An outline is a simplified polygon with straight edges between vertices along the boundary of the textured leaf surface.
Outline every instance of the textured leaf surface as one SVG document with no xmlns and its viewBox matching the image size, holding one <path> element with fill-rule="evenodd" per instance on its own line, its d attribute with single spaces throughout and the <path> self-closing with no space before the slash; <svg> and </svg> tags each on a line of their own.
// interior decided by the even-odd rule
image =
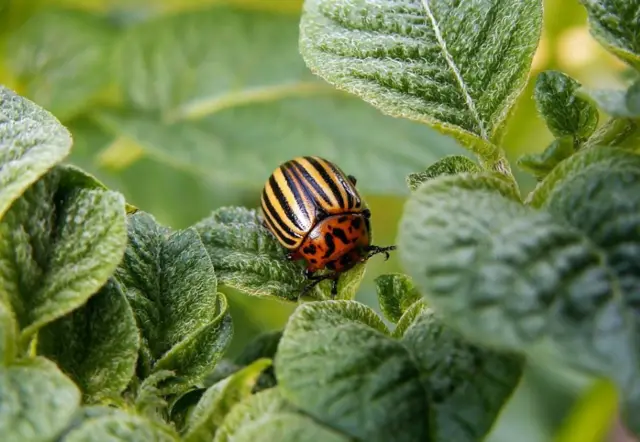
<svg viewBox="0 0 640 442">
<path fill-rule="evenodd" d="M 179 439 L 178 435 L 168 427 L 151 421 L 139 416 L 122 413 L 118 413 L 113 415 L 101 417 L 94 419 L 89 419 L 77 428 L 69 432 L 64 438 L 62 442 L 128 442 L 143 441 L 166 442 L 177 442 Z"/>
<path fill-rule="evenodd" d="M 302 261 L 288 261 L 285 257 L 287 252 L 267 229 L 262 226 L 260 216 L 256 211 L 238 207 L 226 207 L 214 211 L 211 215 L 194 226 L 201 238 L 211 259 L 220 283 L 249 294 L 259 296 L 270 296 L 293 301 L 298 299 L 303 289 L 309 282 L 303 275 L 304 265 Z M 340 276 L 338 287 L 338 298 L 349 299 L 353 297 L 364 274 L 365 266 L 360 265 Z M 330 298 L 330 282 L 323 282 L 308 292 L 308 296 L 323 299 Z"/>
<path fill-rule="evenodd" d="M 403 315 L 414 303 L 422 298 L 410 278 L 402 274 L 388 274 L 379 276 L 375 280 L 378 298 L 382 312 L 390 322 L 397 323 Z"/>
<path fill-rule="evenodd" d="M 10 207 L 11 203 L 23 193 L 27 188 L 56 164 L 68 155 L 72 142 L 69 132 L 49 113 L 32 102 L 17 95 L 0 84 L 0 219 Z"/>
<path fill-rule="evenodd" d="M 301 25 L 300 47 L 305 61 L 312 70 L 337 87 L 358 95 L 387 114 L 426 122 L 435 127 L 454 134 L 467 145 L 476 144 L 475 150 L 485 156 L 493 155 L 492 147 L 485 142 L 499 138 L 504 121 L 524 85 L 541 30 L 542 6 L 539 0 L 485 0 L 469 2 L 455 2 L 444 0 L 394 0 L 354 1 L 306 0 Z"/>
<path fill-rule="evenodd" d="M 43 328 L 38 335 L 38 352 L 51 359 L 78 384 L 85 396 L 85 400 L 92 402 L 119 395 L 127 386 L 134 374 L 140 342 L 138 331 L 133 313 L 118 283 L 111 278 L 86 304 Z"/>
<path fill-rule="evenodd" d="M 54 169 L 27 190 L 23 196 L 14 202 L 0 224 L 0 282 L 6 302 L 11 304 L 22 331 L 23 341 L 44 325 L 79 307 L 104 284 L 115 269 L 122 257 L 126 243 L 124 200 L 120 194 L 108 191 L 68 187 L 65 181 L 64 169 Z"/>
<path fill-rule="evenodd" d="M 443 175 L 454 175 L 460 173 L 478 173 L 482 171 L 481 167 L 476 163 L 467 157 L 459 155 L 453 155 L 443 158 L 427 168 L 424 172 L 410 174 L 407 178 L 407 184 L 412 191 L 416 190 L 419 186 L 419 185 L 428 180 Z"/>
<path fill-rule="evenodd" d="M 552 133 L 558 138 L 566 136 L 572 136 L 578 142 L 587 138 L 593 133 L 597 126 L 598 120 L 598 112 L 596 107 L 589 101 L 575 94 L 581 86 L 579 82 L 565 74 L 555 71 L 545 71 L 538 75 L 535 86 L 534 96 L 537 108 Z"/>
<path fill-rule="evenodd" d="M 458 333 L 445 326 L 439 318 L 429 309 L 423 309 L 404 333 L 401 342 L 409 349 L 420 369 L 425 387 L 430 393 L 430 400 L 434 409 L 432 413 L 432 440 L 444 442 L 451 441 L 462 442 L 466 441 L 470 442 L 482 440 L 493 424 L 503 406 L 509 398 L 519 381 L 523 361 L 521 357 L 493 352 L 467 343 Z"/>
<path fill-rule="evenodd" d="M 599 42 L 620 58 L 636 68 L 640 69 L 640 30 L 638 26 L 638 16 L 640 9 L 640 0 L 580 0 L 589 13 L 589 22 L 592 33 Z"/>
<path fill-rule="evenodd" d="M 570 156 L 575 152 L 574 139 L 567 136 L 553 141 L 541 154 L 526 154 L 518 159 L 518 166 L 523 169 L 533 174 L 537 179 L 541 180 L 546 176 L 562 161 Z"/>
<path fill-rule="evenodd" d="M 250 442 L 256 440 L 299 441 L 316 441 L 345 442 L 352 439 L 344 437 L 313 420 L 296 412 L 296 408 L 286 401 L 277 387 L 253 395 L 233 407 L 225 419 L 222 426 L 214 438 L 214 442 L 245 441 Z"/>
<path fill-rule="evenodd" d="M 618 282 L 607 263 L 604 251 L 578 231 L 559 221 L 547 212 L 540 212 L 481 188 L 470 189 L 456 177 L 426 183 L 412 196 L 405 209 L 400 229 L 399 242 L 400 257 L 407 271 L 432 305 L 471 342 L 490 345 L 494 348 L 540 354 L 584 370 L 595 371 L 613 376 L 626 388 L 636 375 L 637 359 L 630 319 L 625 311 L 618 289 Z"/>
<path fill-rule="evenodd" d="M 9 44 L 11 48 L 7 53 L 6 62 L 19 83 L 25 95 L 50 111 L 61 119 L 67 119 L 89 105 L 98 93 L 107 86 L 110 79 L 111 56 L 113 36 L 114 31 L 103 18 L 85 12 L 54 9 L 32 15 L 21 27 L 10 36 Z"/>
<path fill-rule="evenodd" d="M 369 308 L 353 301 L 320 301 L 300 306 L 291 317 L 281 339 L 275 361 L 279 388 L 287 399 L 319 421 L 354 438 L 373 441 L 404 440 L 421 440 L 427 438 L 430 432 L 427 417 L 430 411 L 426 392 L 420 380 L 420 374 L 409 353 L 403 345 L 388 336 L 388 331 L 378 316 Z"/>
<path fill-rule="evenodd" d="M 196 231 L 192 229 L 174 232 L 156 223 L 153 217 L 143 212 L 139 212 L 128 217 L 128 232 L 129 244 L 122 263 L 115 274 L 123 287 L 132 307 L 142 334 L 141 361 L 143 373 L 147 375 L 156 370 L 174 370 L 177 377 L 172 382 L 176 388 L 196 382 L 213 367 L 228 344 L 232 333 L 226 298 L 217 292 L 216 276 L 210 259 Z"/>
<path fill-rule="evenodd" d="M 62 374 L 53 363 L 43 358 L 28 360 L 0 369 L 0 432 L 4 441 L 23 441 L 44 442 L 54 439 L 56 435 L 60 433 L 70 421 L 80 402 L 80 393 L 72 381 Z"/>
<path fill-rule="evenodd" d="M 129 27 L 121 42 L 116 67 L 131 113 L 101 112 L 98 118 L 101 125 L 113 133 L 135 140 L 147 155 L 214 185 L 241 185 L 259 191 L 270 174 L 279 164 L 299 155 L 322 153 L 359 178 L 359 188 L 371 193 L 407 194 L 404 178 L 407 174 L 422 169 L 442 156 L 463 150 L 451 139 L 443 136 L 423 125 L 385 116 L 359 99 L 342 94 L 310 74 L 299 54 L 298 46 L 299 20 L 297 15 L 279 15 L 220 7 L 167 16 Z"/>
<path fill-rule="evenodd" d="M 189 416 L 183 440 L 190 442 L 205 441 L 211 441 L 226 416 L 235 404 L 250 396 L 253 388 L 262 371 L 272 363 L 269 359 L 259 359 L 225 379 L 209 387 Z"/>
</svg>

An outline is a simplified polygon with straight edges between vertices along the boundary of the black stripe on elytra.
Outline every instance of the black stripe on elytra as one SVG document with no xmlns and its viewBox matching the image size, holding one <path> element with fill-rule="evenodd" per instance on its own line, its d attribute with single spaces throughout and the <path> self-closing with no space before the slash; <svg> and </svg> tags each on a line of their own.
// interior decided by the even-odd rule
<svg viewBox="0 0 640 442">
<path fill-rule="evenodd" d="M 303 166 L 297 162 L 291 163 L 294 165 L 297 172 L 299 173 L 306 183 L 308 185 L 314 189 L 320 196 L 328 206 L 331 206 L 331 202 L 329 198 L 323 189 L 315 180 Z"/>
<path fill-rule="evenodd" d="M 263 196 L 262 200 L 264 203 L 263 210 L 264 208 L 266 213 L 271 219 L 273 227 L 277 224 L 278 228 L 281 232 L 286 233 L 293 237 L 298 237 L 278 216 L 273 216 L 277 214 L 266 193 L 266 190 L 263 190 Z M 282 239 L 283 243 L 284 242 L 291 245 L 295 244 L 295 240 L 294 242 L 282 234 L 278 236 Z"/>
<path fill-rule="evenodd" d="M 306 195 L 302 195 L 301 190 L 298 186 L 298 183 L 294 173 L 291 169 L 291 165 L 288 161 L 281 169 L 282 172 L 298 206 L 301 213 L 303 213 L 306 219 L 310 221 L 310 214 L 308 213 L 303 199 Z"/>
<path fill-rule="evenodd" d="M 287 200 L 278 184 L 273 175 L 269 179 L 269 184 L 277 200 L 279 205 L 284 213 L 286 213 L 287 219 L 294 224 L 297 229 L 302 230 L 302 226 L 300 224 L 297 216 L 295 216 L 292 209 L 288 203 Z"/>
<path fill-rule="evenodd" d="M 345 245 L 349 243 L 349 241 L 343 229 L 339 228 L 334 228 L 332 233 L 335 236 Z"/>
<path fill-rule="evenodd" d="M 279 229 L 275 228 L 271 219 L 270 218 L 270 214 L 265 213 L 264 217 L 265 221 L 272 233 L 276 236 L 278 240 L 280 240 L 289 246 L 293 246 L 295 245 L 295 241 L 288 238 L 280 234 L 279 233 Z M 266 210 L 263 203 L 263 211 L 267 212 L 266 211 Z"/>
<path fill-rule="evenodd" d="M 333 177 L 336 173 L 329 174 L 329 171 L 313 157 L 304 157 L 317 171 L 326 183 L 330 188 L 333 194 L 336 197 L 339 207 L 345 207 L 345 202 L 339 189 L 338 185 Z"/>
<path fill-rule="evenodd" d="M 335 175 L 339 177 L 342 186 L 344 187 L 347 194 L 347 206 L 350 210 L 356 207 L 352 190 L 352 188 L 355 192 L 355 188 L 351 182 L 344 174 L 339 168 L 329 161 L 325 160 L 325 161 L 329 166 L 332 170 Z"/>
<path fill-rule="evenodd" d="M 327 244 L 327 250 L 324 255 L 323 258 L 328 258 L 335 250 L 335 245 L 332 234 L 327 232 L 324 236 L 325 243 Z"/>
</svg>

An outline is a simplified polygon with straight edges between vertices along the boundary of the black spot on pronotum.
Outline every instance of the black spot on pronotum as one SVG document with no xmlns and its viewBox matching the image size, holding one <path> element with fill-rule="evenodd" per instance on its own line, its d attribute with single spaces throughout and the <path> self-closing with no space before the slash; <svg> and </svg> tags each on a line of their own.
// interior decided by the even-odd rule
<svg viewBox="0 0 640 442">
<path fill-rule="evenodd" d="M 327 250 L 322 258 L 326 258 L 330 256 L 335 250 L 335 244 L 333 239 L 333 235 L 329 233 L 325 233 L 324 238 L 324 240 L 327 246 Z"/>
<path fill-rule="evenodd" d="M 359 229 L 361 225 L 361 220 L 362 219 L 356 218 L 351 221 L 351 227 L 353 227 L 355 229 Z"/>
<path fill-rule="evenodd" d="M 336 266 L 336 265 L 335 261 L 331 261 L 327 263 L 326 266 L 329 270 L 335 270 Z"/>
<path fill-rule="evenodd" d="M 316 264 L 317 262 L 317 260 L 313 258 L 311 259 L 310 260 L 310 261 L 312 264 Z"/>
<path fill-rule="evenodd" d="M 348 216 L 342 216 L 337 219 L 338 224 L 339 223 L 344 223 L 346 220 L 347 222 Z"/>
<path fill-rule="evenodd" d="M 333 234 L 344 244 L 349 244 L 349 241 L 343 229 L 339 228 L 335 228 L 333 231 Z"/>
<path fill-rule="evenodd" d="M 302 252 L 308 255 L 313 255 L 315 254 L 317 250 L 315 245 L 311 244 L 303 248 Z"/>
</svg>

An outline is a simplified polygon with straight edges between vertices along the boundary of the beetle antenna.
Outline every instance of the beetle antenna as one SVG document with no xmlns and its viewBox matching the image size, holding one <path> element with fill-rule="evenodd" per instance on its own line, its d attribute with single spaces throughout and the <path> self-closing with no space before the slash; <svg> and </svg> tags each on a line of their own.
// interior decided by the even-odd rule
<svg viewBox="0 0 640 442">
<path fill-rule="evenodd" d="M 396 250 L 397 246 L 393 245 L 393 246 L 384 247 L 374 246 L 369 246 L 367 249 L 368 252 L 371 252 L 367 255 L 366 260 L 377 254 L 384 253 L 385 255 L 385 261 L 389 259 L 390 255 L 389 252 L 395 250 Z"/>
</svg>

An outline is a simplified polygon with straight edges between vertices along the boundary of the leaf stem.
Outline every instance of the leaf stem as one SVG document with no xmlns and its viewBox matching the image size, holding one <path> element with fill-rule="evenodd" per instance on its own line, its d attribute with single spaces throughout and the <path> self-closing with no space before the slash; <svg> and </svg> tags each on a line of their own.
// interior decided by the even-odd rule
<svg viewBox="0 0 640 442">
<path fill-rule="evenodd" d="M 479 156 L 479 160 L 483 168 L 489 171 L 497 174 L 506 180 L 510 186 L 514 189 L 517 195 L 520 195 L 520 190 L 513 174 L 508 160 L 503 149 L 497 147 L 495 151 L 495 155 L 490 158 Z"/>
</svg>

